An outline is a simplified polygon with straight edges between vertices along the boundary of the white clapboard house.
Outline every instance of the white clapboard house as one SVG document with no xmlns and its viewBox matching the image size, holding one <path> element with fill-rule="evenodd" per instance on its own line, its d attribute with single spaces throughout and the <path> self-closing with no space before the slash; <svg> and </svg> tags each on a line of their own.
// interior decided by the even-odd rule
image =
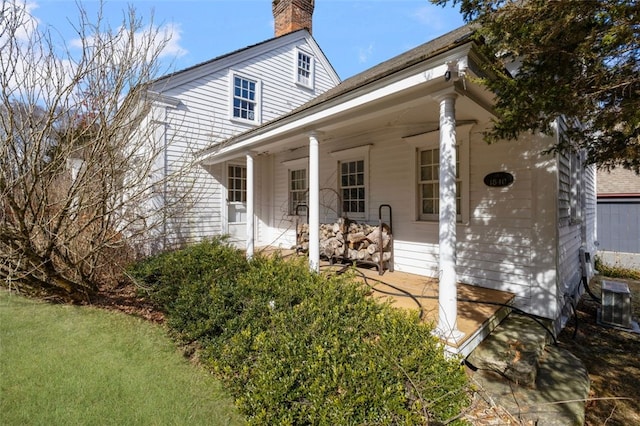
<svg viewBox="0 0 640 426">
<path fill-rule="evenodd" d="M 514 293 L 513 305 L 529 313 L 552 321 L 557 332 L 564 324 L 570 312 L 569 303 L 581 293 L 581 278 L 592 274 L 588 255 L 594 252 L 595 214 L 595 170 L 582 166 L 580 155 L 543 154 L 562 134 L 563 120 L 556 120 L 556 136 L 524 135 L 518 140 L 487 145 L 483 140 L 482 131 L 491 125 L 493 95 L 477 83 L 485 58 L 478 54 L 470 26 L 465 26 L 380 64 L 339 84 L 289 113 L 264 123 L 203 151 L 200 158 L 204 169 L 227 168 L 236 164 L 246 168 L 246 211 L 245 243 L 249 257 L 258 246 L 290 248 L 297 243 L 296 221 L 309 221 L 308 253 L 310 268 L 317 269 L 320 261 L 319 227 L 343 217 L 363 223 L 377 223 L 382 215 L 393 222 L 393 251 L 389 270 L 439 278 L 439 330 L 446 339 L 455 340 L 460 333 L 455 323 L 457 282 Z M 211 209 L 222 204 L 220 199 L 213 199 Z M 219 223 L 209 229 L 225 230 Z M 303 203 L 303 214 L 296 207 Z"/>
<path fill-rule="evenodd" d="M 162 204 L 172 191 L 189 190 L 192 196 L 175 206 L 178 212 L 172 214 L 159 238 L 158 245 L 161 249 L 168 241 L 173 245 L 196 241 L 211 235 L 226 234 L 244 239 L 246 225 L 246 191 L 247 171 L 246 160 L 242 156 L 208 166 L 188 170 L 187 166 L 201 149 L 212 146 L 233 136 L 271 121 L 316 97 L 339 83 L 340 79 L 311 34 L 311 23 L 314 1 L 288 1 L 273 2 L 276 37 L 157 79 L 148 86 L 154 104 L 142 126 L 154 126 L 155 144 L 164 143 L 165 147 L 157 168 L 164 176 L 158 176 L 158 183 L 166 176 L 185 175 L 157 187 L 157 203 Z"/>
</svg>

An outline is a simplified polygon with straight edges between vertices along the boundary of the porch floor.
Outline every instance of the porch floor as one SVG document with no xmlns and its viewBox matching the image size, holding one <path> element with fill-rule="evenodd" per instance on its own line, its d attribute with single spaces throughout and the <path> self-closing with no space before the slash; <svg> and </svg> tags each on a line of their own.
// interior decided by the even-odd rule
<svg viewBox="0 0 640 426">
<path fill-rule="evenodd" d="M 465 334 L 460 340 L 454 343 L 447 342 L 447 348 L 450 352 L 466 356 L 478 346 L 482 341 L 512 310 L 508 307 L 516 296 L 512 293 L 459 283 L 457 287 L 458 303 L 457 319 L 458 329 Z M 357 267 L 357 273 L 373 290 L 373 296 L 380 298 L 391 298 L 392 305 L 401 308 L 418 310 L 422 309 L 422 321 L 438 324 L 438 291 L 439 287 L 437 279 L 398 271 L 386 271 L 380 276 L 376 268 Z M 337 271 L 346 266 L 342 264 L 331 264 L 327 261 L 320 260 L 320 268 L 322 272 Z M 289 255 L 295 256 L 295 252 L 288 250 L 274 250 L 280 252 L 285 257 Z"/>
</svg>

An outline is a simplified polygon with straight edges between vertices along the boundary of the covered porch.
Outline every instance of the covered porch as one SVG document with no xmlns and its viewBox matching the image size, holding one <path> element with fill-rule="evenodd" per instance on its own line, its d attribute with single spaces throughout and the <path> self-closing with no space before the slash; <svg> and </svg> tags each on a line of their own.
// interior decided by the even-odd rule
<svg viewBox="0 0 640 426">
<path fill-rule="evenodd" d="M 418 311 L 422 322 L 438 325 L 439 319 L 439 284 L 438 279 L 399 271 L 387 271 L 380 275 L 378 269 L 371 267 L 358 267 L 348 264 L 338 264 L 321 259 L 319 267 L 320 273 L 340 273 L 350 268 L 362 282 L 371 289 L 371 296 L 383 300 L 388 299 L 395 308 Z M 444 341 L 448 352 L 466 357 L 490 334 L 511 311 L 511 306 L 516 296 L 512 293 L 459 283 L 457 283 L 457 314 L 456 323 L 463 336 L 457 341 Z M 262 254 L 278 253 L 284 257 L 299 256 L 294 250 L 284 250 L 272 247 L 258 247 L 255 251 Z"/>
<path fill-rule="evenodd" d="M 365 223 L 372 223 L 380 205 L 392 205 L 397 214 L 394 226 L 397 237 L 393 243 L 395 273 L 383 276 L 406 288 L 423 307 L 425 318 L 435 322 L 437 333 L 455 353 L 466 354 L 490 332 L 490 324 L 499 322 L 506 314 L 499 305 L 479 304 L 478 300 L 510 303 L 514 295 L 497 296 L 497 290 L 476 289 L 478 294 L 466 292 L 457 270 L 459 242 L 456 235 L 463 230 L 470 236 L 469 174 L 471 135 L 478 139 L 484 125 L 490 121 L 492 96 L 470 78 L 480 68 L 468 27 L 417 48 L 350 79 L 291 113 L 203 152 L 201 164 L 210 165 L 242 161 L 246 166 L 246 253 L 251 258 L 259 245 L 268 244 L 290 248 L 295 212 L 291 184 L 295 172 L 302 171 L 306 179 L 305 203 L 308 207 L 308 255 L 310 268 L 318 272 L 322 266 L 319 244 L 320 222 L 346 217 Z M 321 190 L 327 188 L 338 195 L 331 218 L 322 218 Z M 485 276 L 480 264 L 474 260 L 473 267 L 481 277 Z M 403 298 L 398 297 L 396 303 L 403 304 Z"/>
<path fill-rule="evenodd" d="M 515 297 L 512 293 L 475 286 L 457 283 L 457 315 L 456 320 L 457 328 L 463 335 L 457 340 L 453 341 L 445 340 L 446 349 L 452 353 L 466 356 L 484 340 L 511 311 L 510 307 Z M 383 299 L 390 298 L 393 306 L 400 308 L 422 311 L 422 321 L 439 325 L 439 294 L 440 284 L 437 279 L 396 271 L 379 275 L 375 269 L 365 268 L 357 268 L 358 274 L 365 283 L 372 288 L 372 296 Z M 327 266 L 320 269 L 338 268 L 338 265 Z"/>
</svg>

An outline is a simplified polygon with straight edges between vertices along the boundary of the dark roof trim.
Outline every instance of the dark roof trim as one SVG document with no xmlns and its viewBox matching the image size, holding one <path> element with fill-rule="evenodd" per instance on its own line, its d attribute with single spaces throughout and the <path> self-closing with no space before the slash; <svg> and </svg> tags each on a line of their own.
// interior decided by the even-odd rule
<svg viewBox="0 0 640 426">
<path fill-rule="evenodd" d="M 167 74 L 152 81 L 151 84 L 154 84 L 188 72 L 201 67 L 218 61 L 241 53 L 269 43 L 275 40 L 295 34 L 304 32 L 311 36 L 306 29 L 301 29 L 290 33 L 289 33 L 276 37 L 271 38 L 261 42 L 236 50 L 186 68 Z"/>
</svg>

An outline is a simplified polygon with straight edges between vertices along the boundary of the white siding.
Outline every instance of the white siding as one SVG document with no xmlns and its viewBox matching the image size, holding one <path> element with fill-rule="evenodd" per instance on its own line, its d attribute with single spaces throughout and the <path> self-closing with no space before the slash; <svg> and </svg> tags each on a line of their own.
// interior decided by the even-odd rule
<svg viewBox="0 0 640 426">
<path fill-rule="evenodd" d="M 593 166 L 585 167 L 581 164 L 578 172 L 569 180 L 568 187 L 579 185 L 581 189 L 576 200 L 574 194 L 568 195 L 569 204 L 580 210 L 577 220 L 559 220 L 558 251 L 558 264 L 559 286 L 557 301 L 558 317 L 557 328 L 561 328 L 571 314 L 569 304 L 571 300 L 575 301 L 585 291 L 580 285 L 583 274 L 580 253 L 581 246 L 591 257 L 591 263 L 584 272 L 589 280 L 593 275 L 593 257 L 595 253 L 596 201 L 595 170 Z M 568 154 L 558 155 L 559 169 L 566 169 L 568 162 Z M 563 184 L 559 188 L 561 194 L 567 186 Z M 563 179 L 564 173 L 559 173 L 559 179 Z M 584 155 L 582 155 L 580 160 L 584 162 Z M 559 209 L 559 214 L 562 214 L 562 209 Z M 564 197 L 560 194 L 559 199 Z"/>
<path fill-rule="evenodd" d="M 539 154 L 551 141 L 541 138 L 488 145 L 484 142 L 478 129 L 471 130 L 469 157 L 469 222 L 458 224 L 458 273 L 460 282 L 514 292 L 517 306 L 537 315 L 554 318 L 556 311 L 556 192 L 557 178 L 555 157 Z M 370 144 L 367 217 L 369 223 L 378 223 L 378 209 L 381 204 L 390 204 L 393 209 L 394 261 L 396 270 L 434 277 L 438 276 L 438 222 L 423 222 L 416 220 L 415 199 L 417 189 L 415 173 L 415 150 L 396 131 L 377 131 L 345 140 L 336 140 L 320 143 L 320 178 L 321 192 L 331 193 L 337 189 L 337 161 L 332 152 Z M 286 247 L 294 242 L 294 220 L 287 215 L 287 169 L 283 161 L 306 156 L 306 147 L 291 152 L 274 156 L 274 233 L 283 237 L 277 241 Z M 489 188 L 483 182 L 484 175 L 496 171 L 507 171 L 515 176 L 514 184 L 505 188 Z M 322 207 L 321 222 L 333 222 L 336 218 L 334 197 Z"/>
<path fill-rule="evenodd" d="M 225 174 L 223 165 L 205 168 L 192 164 L 197 152 L 252 128 L 251 124 L 230 120 L 230 77 L 234 71 L 261 82 L 261 122 L 269 121 L 298 106 L 337 84 L 337 77 L 332 69 L 325 67 L 328 63 L 315 43 L 305 32 L 298 32 L 259 45 L 158 81 L 153 90 L 181 101 L 177 108 L 168 110 L 167 144 L 166 157 L 168 172 L 187 172 L 179 185 L 195 189 L 192 200 L 184 203 L 184 210 L 170 227 L 172 233 L 171 238 L 178 243 L 191 241 L 226 232 L 225 213 L 226 205 Z M 273 221 L 272 214 L 260 211 L 272 209 L 262 195 L 270 190 L 266 179 L 271 179 L 268 165 L 258 165 L 259 186 L 255 189 L 258 197 L 256 214 L 263 218 L 257 222 L 258 241 L 269 242 L 270 236 L 262 228 Z M 294 83 L 295 48 L 302 48 L 316 56 L 314 91 Z"/>
</svg>

